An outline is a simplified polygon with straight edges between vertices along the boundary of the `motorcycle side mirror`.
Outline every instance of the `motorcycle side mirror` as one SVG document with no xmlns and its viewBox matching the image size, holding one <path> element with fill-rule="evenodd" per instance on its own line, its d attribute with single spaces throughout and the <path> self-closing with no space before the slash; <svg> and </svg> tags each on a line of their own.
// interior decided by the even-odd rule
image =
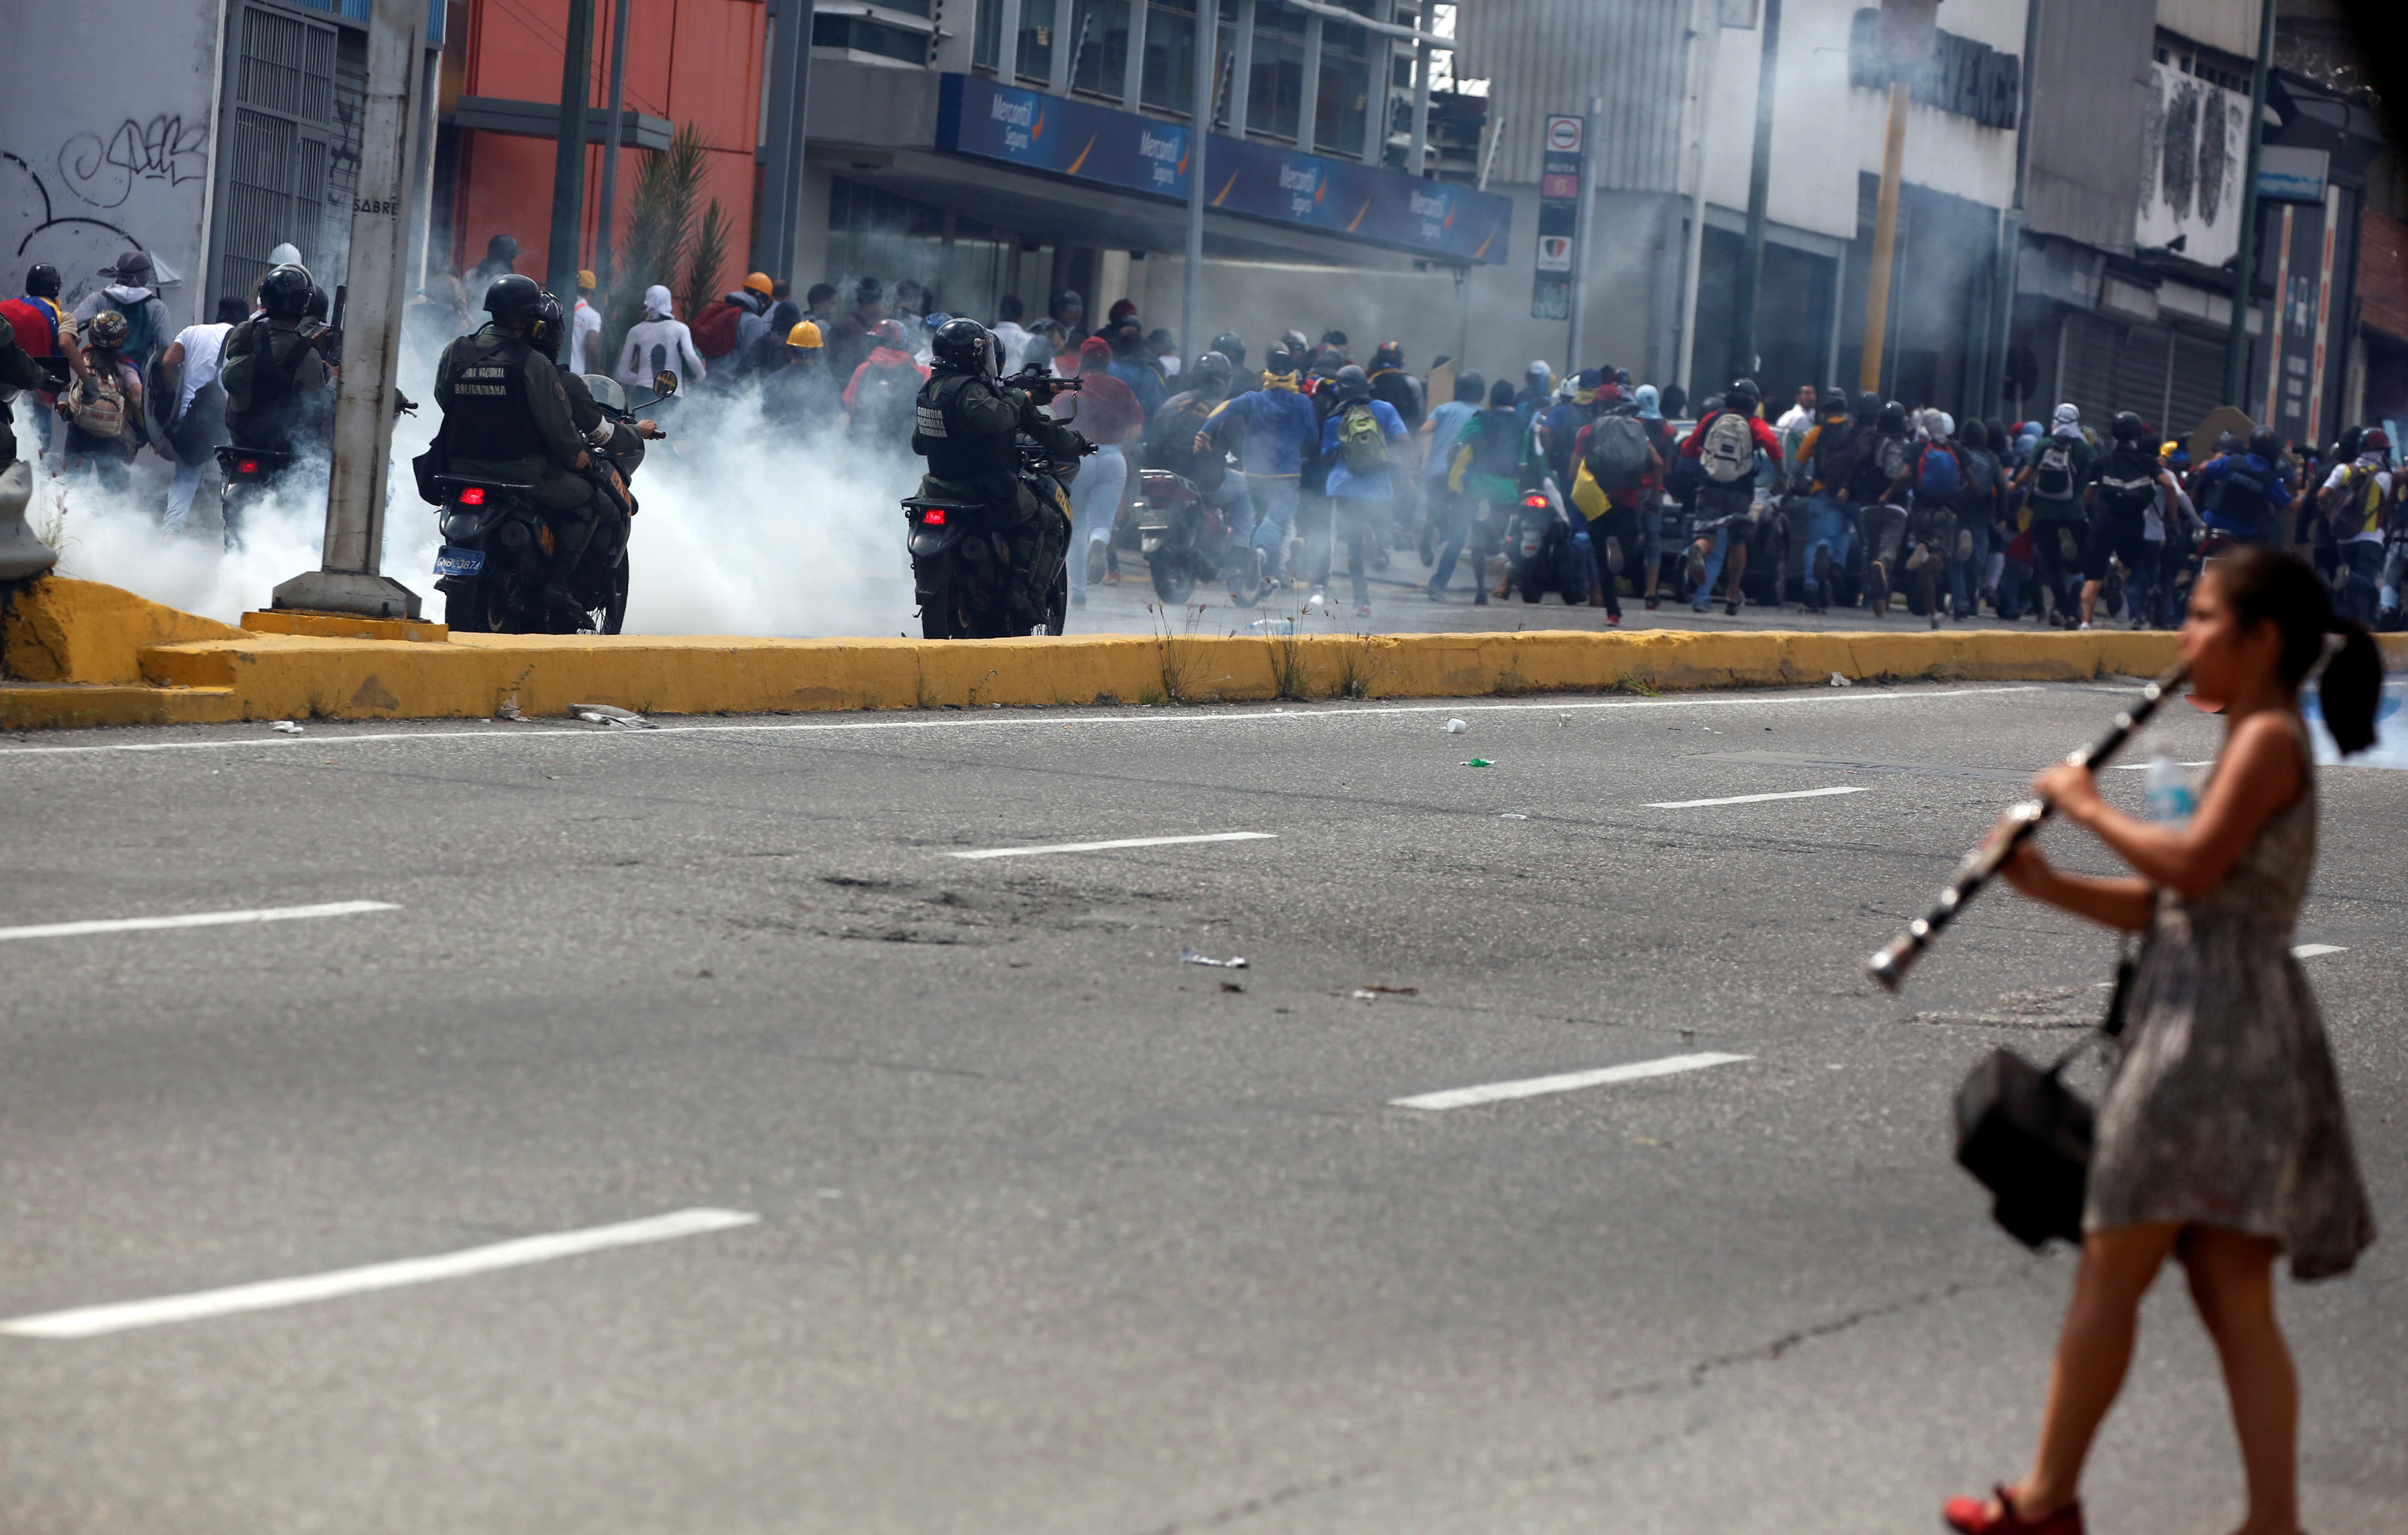
<svg viewBox="0 0 2408 1535">
<path fill-rule="evenodd" d="M 673 371 L 663 370 L 656 373 L 652 380 L 657 396 L 665 398 L 676 395 L 680 382 L 678 377 Z"/>
</svg>

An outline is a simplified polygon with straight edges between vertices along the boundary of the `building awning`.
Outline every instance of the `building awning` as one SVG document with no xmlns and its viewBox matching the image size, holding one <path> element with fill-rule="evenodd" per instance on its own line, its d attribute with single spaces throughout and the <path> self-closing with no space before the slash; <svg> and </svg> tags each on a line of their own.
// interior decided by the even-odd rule
<svg viewBox="0 0 2408 1535">
<path fill-rule="evenodd" d="M 549 139 L 557 138 L 561 108 L 558 103 L 463 95 L 445 120 L 460 128 Z M 668 148 L 675 127 L 667 119 L 623 109 L 618 140 L 621 147 L 660 151 Z M 609 113 L 605 110 L 589 108 L 585 122 L 588 144 L 606 143 Z"/>
<path fill-rule="evenodd" d="M 1503 264 L 1509 256 L 1512 202 L 1508 197 L 1369 165 L 1212 134 L 1206 152 L 1207 207 L 1217 212 L 1388 248 L 1427 259 L 1459 265 Z M 940 78 L 935 148 L 942 153 L 989 161 L 1078 183 L 1171 203 L 1183 203 L 1188 195 L 1191 126 L 999 84 L 980 77 L 948 73 Z"/>
</svg>

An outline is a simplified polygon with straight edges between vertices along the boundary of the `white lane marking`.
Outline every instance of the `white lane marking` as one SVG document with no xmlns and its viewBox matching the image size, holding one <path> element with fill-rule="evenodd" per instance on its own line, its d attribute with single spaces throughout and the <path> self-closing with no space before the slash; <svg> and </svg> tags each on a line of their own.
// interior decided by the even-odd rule
<svg viewBox="0 0 2408 1535">
<path fill-rule="evenodd" d="M 1760 794 L 1671 802 L 1649 802 L 1645 808 L 1677 809 L 1698 808 L 1841 796 L 1871 791 L 1869 785 L 1847 785 L 1799 791 Z"/>
<path fill-rule="evenodd" d="M 2304 960 L 2327 954 L 2347 952 L 2345 946 L 2322 943 L 2308 943 L 2295 946 L 2290 952 L 2295 958 Z"/>
<path fill-rule="evenodd" d="M 1559 1074 L 1436 1092 L 1391 1100 L 1391 1106 L 1436 1111 L 1577 1090 L 1593 1086 L 1671 1075 L 1754 1058 L 1748 1055 L 1715 1053 L 1700 1053 L 1585 1071 Z"/>
<path fill-rule="evenodd" d="M 951 852 L 951 856 L 963 859 L 975 859 L 1087 852 L 1130 848 L 1275 839 L 1276 834 L 1243 831 L 1220 833 L 1130 839 Z"/>
<path fill-rule="evenodd" d="M 966 713 L 958 718 L 893 721 L 787 722 L 740 724 L 662 725 L 649 733 L 524 727 L 296 737 L 268 736 L 231 739 L 0 748 L 0 756 L 215 750 L 265 747 L 304 749 L 329 745 L 427 740 L 505 740 L 568 738 L 623 742 L 682 735 L 915 730 L 975 727 L 1294 722 L 1435 713 L 1596 710 L 1861 704 L 2042 692 L 2039 684 L 1941 690 L 1860 693 L 1802 692 L 1794 696 L 1742 692 L 1674 698 L 1627 698 L 1518 704 L 1474 704 L 1458 700 L 1426 705 L 1342 707 L 1302 710 L 1243 709 L 1182 710 L 1147 710 L 1111 714 L 1058 714 L 1044 709 L 1000 718 Z"/>
<path fill-rule="evenodd" d="M 507 1241 L 431 1257 L 396 1260 L 301 1277 L 248 1284 L 164 1298 L 94 1306 L 17 1318 L 0 1324 L 0 1334 L 59 1340 L 86 1338 L 138 1327 L 251 1312 L 447 1279 L 573 1256 L 610 1248 L 661 1241 L 754 1224 L 761 1219 L 756 1213 L 709 1208 L 696 1208 L 613 1225 Z"/>
<path fill-rule="evenodd" d="M 292 907 L 230 911 L 152 917 L 89 920 L 0 928 L 0 940 L 66 937 L 106 933 L 194 927 L 321 918 L 401 909 L 396 903 L 370 900 L 352 900 Z"/>
<path fill-rule="evenodd" d="M 2146 771 L 2152 764 L 2146 763 L 2128 763 L 2115 765 L 2114 770 L 2134 771 Z M 2213 759 L 2200 761 L 2182 762 L 2175 765 L 2186 768 L 2214 767 Z"/>
</svg>

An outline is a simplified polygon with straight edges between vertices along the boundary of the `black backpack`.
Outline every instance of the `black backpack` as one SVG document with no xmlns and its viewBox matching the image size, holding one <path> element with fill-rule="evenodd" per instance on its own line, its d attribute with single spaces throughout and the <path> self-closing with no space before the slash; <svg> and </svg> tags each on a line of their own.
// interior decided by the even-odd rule
<svg viewBox="0 0 2408 1535">
<path fill-rule="evenodd" d="M 1642 485 L 1654 466 L 1655 453 L 1646 430 L 1636 418 L 1609 414 L 1596 420 L 1590 427 L 1584 461 L 1593 479 L 1601 489 L 1612 491 L 1636 489 Z"/>
<path fill-rule="evenodd" d="M 1821 423 L 1812 459 L 1813 476 L 1833 491 L 1846 487 L 1862 458 L 1867 431 L 1852 419 L 1843 422 Z"/>
</svg>

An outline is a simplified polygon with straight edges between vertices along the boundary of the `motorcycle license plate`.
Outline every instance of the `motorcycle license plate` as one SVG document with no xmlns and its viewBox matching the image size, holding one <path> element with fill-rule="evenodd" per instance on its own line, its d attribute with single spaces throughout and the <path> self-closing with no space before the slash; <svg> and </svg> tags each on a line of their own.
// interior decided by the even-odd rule
<svg viewBox="0 0 2408 1535">
<path fill-rule="evenodd" d="M 433 569 L 436 576 L 472 576 L 480 572 L 485 558 L 484 552 L 443 545 L 435 560 Z"/>
</svg>

